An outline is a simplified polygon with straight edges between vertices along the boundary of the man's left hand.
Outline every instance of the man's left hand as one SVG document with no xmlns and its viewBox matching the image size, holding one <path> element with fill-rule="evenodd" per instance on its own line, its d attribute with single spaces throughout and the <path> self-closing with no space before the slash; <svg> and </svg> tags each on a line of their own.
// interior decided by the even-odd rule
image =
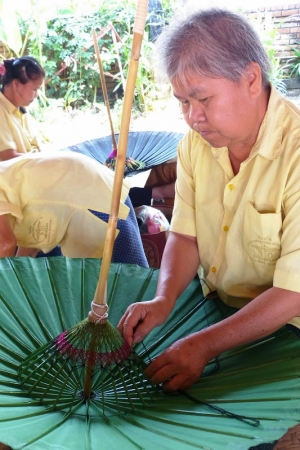
<svg viewBox="0 0 300 450">
<path fill-rule="evenodd" d="M 206 354 L 204 346 L 200 346 L 201 339 L 198 333 L 192 335 L 175 342 L 160 355 L 149 365 L 145 371 L 145 375 L 150 378 L 154 385 L 162 384 L 163 390 L 168 391 L 185 390 L 197 381 L 201 375 L 206 365 L 210 359 Z"/>
</svg>

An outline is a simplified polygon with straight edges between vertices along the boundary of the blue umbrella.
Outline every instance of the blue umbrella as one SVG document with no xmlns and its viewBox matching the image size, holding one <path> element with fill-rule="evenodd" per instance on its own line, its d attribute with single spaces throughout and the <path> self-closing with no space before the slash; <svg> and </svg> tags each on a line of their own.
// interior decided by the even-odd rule
<svg viewBox="0 0 300 450">
<path fill-rule="evenodd" d="M 143 163 L 141 168 L 137 170 L 130 170 L 126 167 L 124 170 L 126 176 L 150 169 L 155 166 L 174 158 L 177 154 L 177 146 L 184 134 L 181 133 L 162 131 L 145 131 L 141 132 L 129 132 L 127 152 L 127 156 L 133 160 Z M 91 157 L 104 165 L 112 150 L 112 140 L 111 136 L 106 136 L 101 138 L 87 141 L 61 149 L 63 151 L 72 151 L 84 154 Z M 120 135 L 116 136 L 117 143 Z"/>
</svg>

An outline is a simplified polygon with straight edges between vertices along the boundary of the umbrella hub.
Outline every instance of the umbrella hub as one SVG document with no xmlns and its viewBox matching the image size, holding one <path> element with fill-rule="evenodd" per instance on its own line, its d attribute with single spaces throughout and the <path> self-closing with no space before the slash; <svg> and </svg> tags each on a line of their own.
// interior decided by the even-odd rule
<svg viewBox="0 0 300 450">
<path fill-rule="evenodd" d="M 94 323 L 86 319 L 69 330 L 62 333 L 56 338 L 27 357 L 19 366 L 18 376 L 22 389 L 27 393 L 29 397 L 55 410 L 76 409 L 76 414 L 80 413 L 80 405 L 87 403 L 101 409 L 104 415 L 108 415 L 104 411 L 127 412 L 144 406 L 161 392 L 145 376 L 143 372 L 146 366 L 144 362 L 123 339 L 119 332 L 107 321 L 103 323 Z"/>
</svg>

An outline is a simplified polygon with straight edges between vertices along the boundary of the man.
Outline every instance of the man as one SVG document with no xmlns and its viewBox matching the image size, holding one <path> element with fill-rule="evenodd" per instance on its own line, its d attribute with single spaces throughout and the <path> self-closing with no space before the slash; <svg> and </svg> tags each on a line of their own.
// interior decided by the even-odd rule
<svg viewBox="0 0 300 450">
<path fill-rule="evenodd" d="M 288 323 L 300 328 L 300 238 L 299 227 L 300 205 L 300 111 L 276 91 L 269 83 L 270 63 L 262 44 L 247 19 L 227 10 L 211 9 L 192 13 L 189 17 L 178 16 L 164 29 L 157 42 L 159 62 L 171 83 L 175 97 L 179 100 L 186 121 L 191 129 L 181 142 L 178 149 L 176 193 L 171 229 L 162 261 L 156 295 L 152 301 L 131 305 L 121 319 L 118 328 L 130 345 L 140 341 L 154 328 L 166 320 L 179 296 L 194 277 L 198 267 L 204 295 L 214 290 L 226 304 L 238 308 L 236 313 L 218 323 L 175 342 L 150 364 L 145 373 L 156 384 L 162 384 L 165 390 L 187 389 L 198 379 L 208 361 L 227 350 L 265 337 Z"/>
</svg>

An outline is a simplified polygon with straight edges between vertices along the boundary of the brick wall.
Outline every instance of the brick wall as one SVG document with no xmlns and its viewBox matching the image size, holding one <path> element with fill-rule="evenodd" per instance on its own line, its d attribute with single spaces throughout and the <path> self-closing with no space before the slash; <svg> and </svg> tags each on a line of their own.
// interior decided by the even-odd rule
<svg viewBox="0 0 300 450">
<path fill-rule="evenodd" d="M 256 8 L 254 11 L 250 9 L 243 12 L 245 14 L 250 18 L 262 20 L 267 24 L 273 23 L 273 29 L 279 26 L 275 40 L 276 46 L 276 56 L 278 56 L 283 64 L 294 55 L 291 47 L 295 47 L 300 49 L 300 3 L 296 3 L 282 6 L 272 6 Z"/>
</svg>

